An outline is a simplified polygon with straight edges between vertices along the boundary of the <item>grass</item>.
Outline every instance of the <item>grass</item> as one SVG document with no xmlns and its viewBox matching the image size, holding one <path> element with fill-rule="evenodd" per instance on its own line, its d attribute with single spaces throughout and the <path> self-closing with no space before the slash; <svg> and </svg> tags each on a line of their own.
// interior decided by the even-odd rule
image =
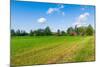
<svg viewBox="0 0 100 67">
<path fill-rule="evenodd" d="M 94 42 L 94 37 L 92 36 L 84 36 L 86 37 L 78 36 L 37 36 L 35 37 L 25 36 L 23 37 L 12 37 L 11 40 L 11 65 L 17 66 L 20 65 L 28 65 L 45 64 L 60 63 L 75 62 L 92 61 L 96 60 L 95 59 L 94 50 L 95 49 Z"/>
</svg>

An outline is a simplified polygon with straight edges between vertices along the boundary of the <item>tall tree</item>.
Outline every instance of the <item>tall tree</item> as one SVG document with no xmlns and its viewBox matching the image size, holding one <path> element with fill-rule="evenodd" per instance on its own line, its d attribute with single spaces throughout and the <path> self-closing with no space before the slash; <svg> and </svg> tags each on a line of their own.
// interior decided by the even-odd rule
<svg viewBox="0 0 100 67">
<path fill-rule="evenodd" d="M 49 27 L 46 27 L 44 31 L 45 33 L 45 35 L 52 35 L 52 33 Z"/>
<path fill-rule="evenodd" d="M 75 31 L 78 36 L 79 33 L 78 28 L 76 24 L 75 26 Z"/>
<path fill-rule="evenodd" d="M 20 32 L 20 36 L 25 36 L 29 34 L 25 31 L 25 30 L 21 30 Z"/>
<path fill-rule="evenodd" d="M 66 35 L 65 31 L 61 31 L 61 35 L 63 36 Z"/>
<path fill-rule="evenodd" d="M 61 34 L 60 29 L 57 30 L 57 35 L 60 36 Z"/>
<path fill-rule="evenodd" d="M 73 31 L 74 33 L 74 29 L 71 27 L 70 26 L 67 30 L 67 34 L 69 34 L 70 35 Z"/>
<path fill-rule="evenodd" d="M 34 35 L 39 36 L 44 36 L 45 35 L 44 30 L 45 29 L 39 29 L 34 31 Z"/>
<path fill-rule="evenodd" d="M 15 36 L 16 35 L 14 29 L 11 29 L 11 36 Z"/>
<path fill-rule="evenodd" d="M 93 35 L 93 27 L 89 24 L 86 30 L 86 34 L 89 35 Z"/>
<path fill-rule="evenodd" d="M 34 31 L 30 30 L 30 31 L 29 35 L 32 36 L 34 35 Z"/>
<path fill-rule="evenodd" d="M 16 31 L 16 35 L 19 36 L 21 35 L 21 33 L 19 29 Z"/>
<path fill-rule="evenodd" d="M 78 35 L 82 35 L 82 36 L 86 35 L 86 27 L 84 26 L 80 26 L 82 27 L 78 27 Z"/>
</svg>

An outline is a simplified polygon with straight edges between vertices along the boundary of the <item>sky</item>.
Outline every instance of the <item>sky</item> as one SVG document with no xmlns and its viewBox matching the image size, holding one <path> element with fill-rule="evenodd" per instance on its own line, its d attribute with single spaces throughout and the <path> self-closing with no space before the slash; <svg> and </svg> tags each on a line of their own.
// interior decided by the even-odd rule
<svg viewBox="0 0 100 67">
<path fill-rule="evenodd" d="M 95 6 L 89 5 L 82 5 L 68 4 L 52 3 L 35 2 L 27 2 L 21 1 L 11 0 L 11 29 L 18 30 L 18 29 L 27 31 L 28 33 L 31 30 L 35 30 L 40 28 L 44 29 L 45 27 L 49 26 L 52 31 L 54 32 L 58 30 L 59 29 L 64 31 L 68 30 L 66 29 L 71 26 L 74 27 L 75 25 L 80 26 L 86 26 L 90 24 L 94 27 L 95 23 Z"/>
</svg>

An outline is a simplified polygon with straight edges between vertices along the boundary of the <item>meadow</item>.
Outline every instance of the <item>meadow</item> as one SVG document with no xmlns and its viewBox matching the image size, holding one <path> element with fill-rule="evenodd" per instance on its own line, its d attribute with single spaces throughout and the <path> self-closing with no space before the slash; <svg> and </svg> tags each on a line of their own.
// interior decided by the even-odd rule
<svg viewBox="0 0 100 67">
<path fill-rule="evenodd" d="M 94 61 L 95 59 L 95 49 L 94 36 L 13 36 L 11 39 L 11 65 L 17 66 L 22 65 L 30 65 L 45 64 L 49 64 L 62 63 L 77 62 Z"/>
</svg>

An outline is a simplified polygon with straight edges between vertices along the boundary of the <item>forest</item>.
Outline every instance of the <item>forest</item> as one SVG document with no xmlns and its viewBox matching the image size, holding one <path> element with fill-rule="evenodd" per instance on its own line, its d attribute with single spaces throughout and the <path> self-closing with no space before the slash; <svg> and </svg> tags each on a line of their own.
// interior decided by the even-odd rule
<svg viewBox="0 0 100 67">
<path fill-rule="evenodd" d="M 48 26 L 44 29 L 30 30 L 30 32 L 29 33 L 24 30 L 21 30 L 19 29 L 15 31 L 14 29 L 11 29 L 11 36 L 88 36 L 93 35 L 94 31 L 93 27 L 89 24 L 88 26 L 83 26 L 77 27 L 77 25 L 74 26 L 76 27 L 70 27 L 65 31 L 63 31 L 59 29 L 55 32 L 52 32 L 49 26 Z"/>
</svg>

